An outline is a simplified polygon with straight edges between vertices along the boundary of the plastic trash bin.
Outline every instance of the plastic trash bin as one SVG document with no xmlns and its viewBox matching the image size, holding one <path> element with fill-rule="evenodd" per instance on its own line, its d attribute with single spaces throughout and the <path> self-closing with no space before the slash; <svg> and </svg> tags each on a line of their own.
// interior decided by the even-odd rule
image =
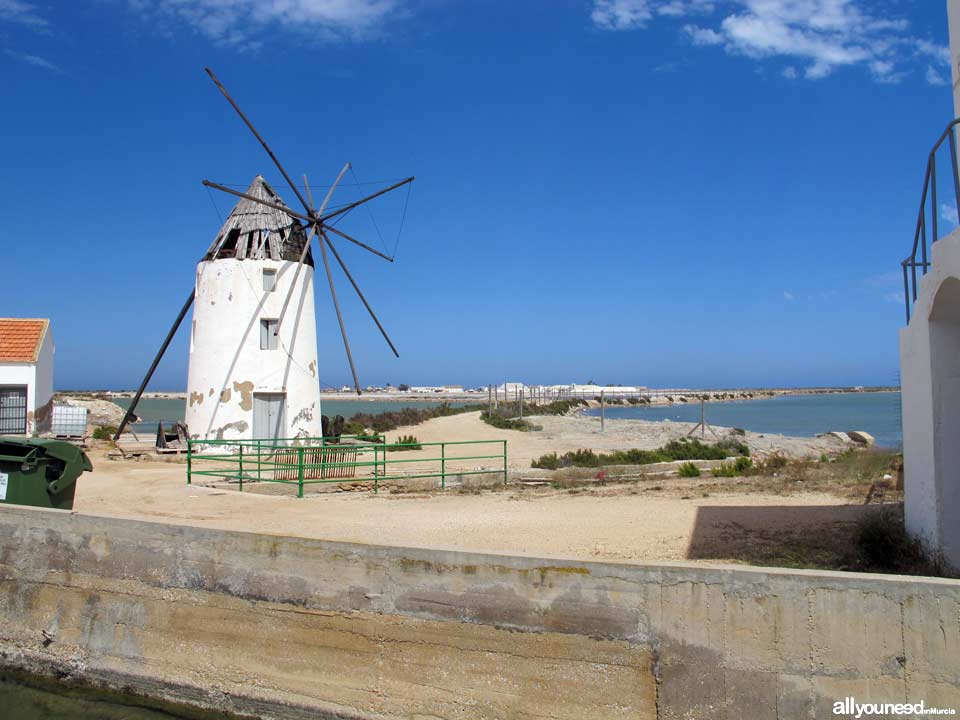
<svg viewBox="0 0 960 720">
<path fill-rule="evenodd" d="M 47 508 L 72 509 L 77 479 L 83 471 L 93 470 L 91 462 L 81 449 L 67 442 L 47 439 L 0 436 L 0 504 L 16 504 Z"/>
</svg>

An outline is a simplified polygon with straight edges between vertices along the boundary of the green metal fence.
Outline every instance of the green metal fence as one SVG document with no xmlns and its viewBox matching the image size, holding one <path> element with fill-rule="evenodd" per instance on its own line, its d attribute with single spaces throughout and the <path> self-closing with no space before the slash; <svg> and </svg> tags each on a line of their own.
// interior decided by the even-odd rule
<svg viewBox="0 0 960 720">
<path fill-rule="evenodd" d="M 445 489 L 449 477 L 475 475 L 502 475 L 504 485 L 507 481 L 507 440 L 497 440 L 421 443 L 399 443 L 373 442 L 359 437 L 252 440 L 187 440 L 187 484 L 193 483 L 195 478 L 213 478 L 236 484 L 242 493 L 245 483 L 277 483 L 296 486 L 298 497 L 304 497 L 304 486 L 323 483 L 370 482 L 376 494 L 383 483 L 438 478 L 441 489 Z M 485 461 L 484 466 L 463 469 L 462 462 Z M 492 447 L 496 450 L 479 449 L 479 445 Z"/>
</svg>

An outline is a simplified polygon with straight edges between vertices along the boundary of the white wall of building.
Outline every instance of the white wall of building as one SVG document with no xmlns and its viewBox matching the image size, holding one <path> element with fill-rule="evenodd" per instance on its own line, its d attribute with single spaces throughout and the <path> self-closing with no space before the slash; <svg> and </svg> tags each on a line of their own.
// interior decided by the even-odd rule
<svg viewBox="0 0 960 720">
<path fill-rule="evenodd" d="M 905 506 L 906 525 L 909 532 L 924 539 L 931 547 L 942 550 L 946 558 L 955 565 L 960 566 L 960 472 L 960 445 L 957 434 L 960 429 L 960 229 L 932 245 L 932 268 L 921 280 L 918 298 L 913 307 L 911 321 L 900 333 Z"/>
<path fill-rule="evenodd" d="M 54 371 L 54 357 L 55 349 L 51 330 L 49 325 L 38 353 L 35 372 L 34 408 L 41 408 L 52 401 L 54 383 L 53 379 Z"/>
<path fill-rule="evenodd" d="M 295 261 L 217 259 L 200 263 L 197 268 L 196 294 L 193 309 L 185 420 L 191 437 L 210 439 L 253 439 L 253 411 L 255 395 L 263 393 L 286 393 L 284 437 L 319 437 L 322 433 L 312 266 L 303 265 L 279 329 L 277 349 L 261 349 L 261 319 L 280 319 L 280 312 L 292 285 L 297 265 Z M 276 275 L 275 291 L 265 292 L 263 270 L 274 270 Z"/>
<path fill-rule="evenodd" d="M 948 16 L 950 51 L 954 105 L 954 117 L 960 117 L 960 0 L 948 0 Z"/>
</svg>

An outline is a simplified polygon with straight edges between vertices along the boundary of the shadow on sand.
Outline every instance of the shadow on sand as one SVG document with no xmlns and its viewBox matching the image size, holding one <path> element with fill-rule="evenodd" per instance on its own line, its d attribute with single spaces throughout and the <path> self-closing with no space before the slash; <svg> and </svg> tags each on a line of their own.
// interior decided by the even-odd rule
<svg viewBox="0 0 960 720">
<path fill-rule="evenodd" d="M 816 506 L 705 506 L 698 509 L 687 554 L 687 559 L 729 561 L 751 564 L 800 568 L 846 569 L 852 553 L 853 536 L 858 522 L 864 514 L 876 509 L 877 505 L 861 505 L 840 504 Z"/>
</svg>

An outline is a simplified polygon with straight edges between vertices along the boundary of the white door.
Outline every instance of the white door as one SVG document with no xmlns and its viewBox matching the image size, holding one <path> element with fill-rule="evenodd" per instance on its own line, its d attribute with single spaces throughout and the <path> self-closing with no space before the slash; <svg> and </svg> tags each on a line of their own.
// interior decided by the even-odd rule
<svg viewBox="0 0 960 720">
<path fill-rule="evenodd" d="M 254 401 L 253 432 L 254 439 L 268 439 L 275 440 L 285 437 L 285 393 L 255 393 L 253 397 Z"/>
</svg>

